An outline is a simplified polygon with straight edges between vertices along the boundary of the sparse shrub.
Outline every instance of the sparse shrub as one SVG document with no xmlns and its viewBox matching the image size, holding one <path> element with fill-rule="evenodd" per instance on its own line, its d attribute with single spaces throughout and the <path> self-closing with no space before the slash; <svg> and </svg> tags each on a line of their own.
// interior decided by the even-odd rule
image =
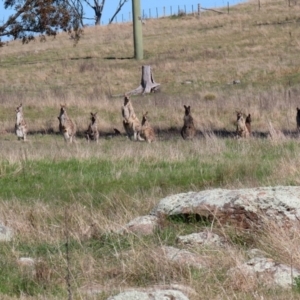
<svg viewBox="0 0 300 300">
<path fill-rule="evenodd" d="M 211 93 L 209 93 L 205 95 L 204 98 L 206 101 L 212 101 L 216 99 L 216 95 Z"/>
<path fill-rule="evenodd" d="M 300 293 L 300 277 L 299 276 L 295 278 L 294 281 L 294 287 L 293 285 L 294 290 L 298 293 Z"/>
</svg>

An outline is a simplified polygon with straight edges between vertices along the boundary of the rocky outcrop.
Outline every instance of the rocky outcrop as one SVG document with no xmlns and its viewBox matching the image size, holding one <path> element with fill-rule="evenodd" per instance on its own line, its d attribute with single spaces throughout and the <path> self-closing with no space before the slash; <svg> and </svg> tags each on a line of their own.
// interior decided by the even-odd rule
<svg viewBox="0 0 300 300">
<path fill-rule="evenodd" d="M 289 266 L 275 262 L 273 259 L 262 257 L 255 257 L 247 262 L 229 270 L 227 275 L 228 275 L 233 285 L 237 285 L 236 288 L 239 288 L 244 286 L 249 289 L 253 289 L 258 283 L 262 283 L 270 287 L 279 286 L 283 288 L 287 288 L 294 284 L 295 284 L 295 280 L 300 274 L 299 270 Z"/>
<path fill-rule="evenodd" d="M 261 228 L 270 221 L 277 226 L 284 226 L 288 230 L 292 226 L 296 229 L 300 218 L 300 187 L 292 186 L 278 186 L 274 187 L 263 187 L 237 190 L 217 189 L 184 193 L 169 196 L 159 201 L 155 208 L 146 216 L 136 218 L 122 228 L 122 232 L 146 235 L 151 234 L 160 226 L 166 226 L 172 218 L 186 222 L 197 221 L 209 224 L 218 224 L 216 226 L 233 225 L 242 229 Z M 239 264 L 227 272 L 227 281 L 233 289 L 244 290 L 252 290 L 263 284 L 267 286 L 289 288 L 296 283 L 295 279 L 300 277 L 300 270 L 293 267 L 276 262 L 270 258 L 266 258 L 268 254 L 258 249 L 251 249 L 247 254 L 249 260 Z M 213 263 L 206 257 L 191 249 L 182 249 L 162 245 L 156 252 L 166 260 L 174 263 L 195 268 L 210 268 Z M 179 247 L 192 246 L 196 248 L 200 246 L 219 247 L 231 247 L 225 238 L 211 231 L 219 231 L 211 226 L 200 232 L 197 232 L 182 236 L 177 236 L 176 241 Z M 159 290 L 145 291 L 138 290 L 125 292 L 110 298 L 110 300 L 143 299 L 186 299 L 169 293 L 172 289 L 167 289 L 163 292 Z"/>
<path fill-rule="evenodd" d="M 249 189 L 231 190 L 221 189 L 207 190 L 199 192 L 190 192 L 169 196 L 161 200 L 156 207 L 152 210 L 151 214 L 159 217 L 164 216 L 172 216 L 176 215 L 187 216 L 194 215 L 199 218 L 210 221 L 217 220 L 222 224 L 230 224 L 244 228 L 249 228 L 253 226 L 261 226 L 266 220 L 271 219 L 280 225 L 286 225 L 296 221 L 300 220 L 300 187 L 288 186 L 279 186 L 275 187 L 262 187 Z"/>
</svg>

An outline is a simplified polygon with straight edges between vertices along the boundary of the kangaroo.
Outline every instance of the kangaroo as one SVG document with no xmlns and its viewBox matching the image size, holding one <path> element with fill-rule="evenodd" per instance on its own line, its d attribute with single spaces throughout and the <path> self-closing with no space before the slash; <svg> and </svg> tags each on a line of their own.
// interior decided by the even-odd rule
<svg viewBox="0 0 300 300">
<path fill-rule="evenodd" d="M 59 130 L 63 135 L 66 143 L 68 141 L 71 143 L 75 140 L 76 128 L 75 124 L 73 122 L 68 116 L 66 110 L 66 106 L 61 104 L 60 115 L 58 116 L 59 124 Z"/>
<path fill-rule="evenodd" d="M 236 130 L 237 138 L 245 138 L 249 137 L 249 133 L 247 125 L 246 127 L 245 119 L 241 111 L 236 111 L 237 115 Z M 251 115 L 250 117 L 250 124 L 251 122 Z M 249 119 L 248 120 L 249 122 Z"/>
<path fill-rule="evenodd" d="M 300 110 L 297 106 L 296 124 L 297 124 L 297 131 L 300 132 Z"/>
<path fill-rule="evenodd" d="M 252 135 L 251 124 L 252 121 L 251 114 L 248 114 L 247 118 L 246 116 L 245 124 L 249 133 L 250 137 Z"/>
<path fill-rule="evenodd" d="M 18 138 L 18 140 L 23 139 L 25 142 L 27 139 L 27 125 L 24 118 L 23 112 L 23 108 L 22 103 L 16 108 L 16 116 L 15 131 Z"/>
<path fill-rule="evenodd" d="M 144 139 L 149 143 L 155 141 L 155 133 L 147 118 L 148 112 L 147 112 L 143 114 L 142 121 L 142 126 L 140 134 L 140 136 Z"/>
<path fill-rule="evenodd" d="M 125 130 L 128 137 L 132 140 L 132 137 L 136 142 L 136 140 L 143 141 L 144 139 L 140 137 L 140 134 L 141 126 L 140 122 L 135 114 L 132 104 L 128 96 L 126 95 L 125 94 L 124 100 L 124 104 L 122 107 L 123 125 Z"/>
<path fill-rule="evenodd" d="M 184 123 L 183 128 L 182 126 L 181 135 L 184 140 L 193 139 L 196 133 L 196 130 L 194 124 L 193 118 L 191 114 L 191 110 L 190 106 L 186 107 L 188 106 L 184 105 L 185 110 L 185 114 L 183 119 Z"/>
<path fill-rule="evenodd" d="M 88 128 L 86 132 L 86 138 L 88 142 L 91 140 L 97 141 L 95 142 L 98 143 L 99 136 L 99 132 L 97 126 L 97 111 L 96 113 L 92 113 L 91 111 L 91 123 L 90 123 Z"/>
</svg>

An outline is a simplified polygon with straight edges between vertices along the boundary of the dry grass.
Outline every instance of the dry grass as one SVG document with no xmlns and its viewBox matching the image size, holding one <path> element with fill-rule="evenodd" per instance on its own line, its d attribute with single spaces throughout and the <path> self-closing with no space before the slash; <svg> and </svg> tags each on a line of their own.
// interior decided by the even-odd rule
<svg viewBox="0 0 300 300">
<path fill-rule="evenodd" d="M 216 187 L 239 188 L 262 185 L 299 184 L 299 143 L 296 132 L 296 109 L 300 92 L 299 77 L 299 3 L 293 3 L 291 8 L 283 1 L 261 1 L 260 12 L 255 0 L 232 8 L 230 14 L 217 15 L 212 12 L 202 13 L 200 20 L 196 15 L 149 20 L 143 28 L 145 59 L 141 62 L 133 60 L 132 28 L 130 24 L 113 24 L 109 26 L 86 28 L 82 38 L 75 48 L 66 33 L 59 34 L 56 39 L 43 43 L 36 41 L 24 46 L 15 41 L 0 49 L 0 141 L 0 179 L 24 177 L 38 174 L 34 164 L 46 161 L 54 165 L 64 161 L 77 161 L 79 168 L 94 163 L 112 162 L 112 167 L 108 175 L 114 184 L 125 175 L 135 184 L 134 191 L 129 193 L 123 185 L 115 192 L 102 192 L 103 186 L 95 187 L 93 179 L 81 192 L 74 193 L 71 174 L 62 179 L 58 168 L 56 183 L 64 183 L 69 202 L 60 202 L 61 199 L 41 199 L 43 182 L 36 180 L 27 188 L 36 190 L 34 197 L 4 197 L 0 203 L 0 220 L 16 232 L 16 240 L 2 246 L 1 255 L 16 273 L 45 288 L 31 296 L 29 292 L 1 295 L 1 299 L 47 299 L 59 299 L 66 296 L 65 276 L 68 263 L 65 253 L 66 228 L 70 238 L 71 259 L 69 268 L 72 276 L 71 283 L 74 299 L 87 299 L 83 287 L 98 286 L 104 293 L 89 296 L 88 299 L 106 299 L 111 293 L 130 287 L 177 283 L 193 288 L 197 294 L 190 293 L 190 299 L 242 299 L 297 299 L 299 294 L 292 290 L 268 289 L 255 279 L 247 281 L 240 277 L 234 285 L 226 280 L 226 272 L 230 268 L 248 260 L 246 249 L 259 247 L 274 259 L 300 268 L 298 230 L 287 230 L 272 224 L 262 233 L 232 232 L 232 228 L 218 228 L 230 241 L 230 247 L 223 249 L 192 249 L 207 259 L 209 267 L 202 271 L 165 260 L 158 250 L 161 245 L 175 245 L 176 235 L 202 229 L 196 224 L 192 229 L 183 224 L 167 224 L 151 237 L 125 236 L 118 235 L 114 232 L 137 216 L 147 214 L 165 194 Z M 161 83 L 161 91 L 155 94 L 133 97 L 132 101 L 138 118 L 147 110 L 158 139 L 153 144 L 129 142 L 124 135 L 111 138 L 114 127 L 123 133 L 121 111 L 123 100 L 122 94 L 139 86 L 142 65 L 151 65 L 156 82 Z M 58 133 L 58 116 L 61 103 L 68 105 L 68 115 L 76 122 L 79 132 L 76 144 L 68 147 Z M 235 131 L 236 109 L 252 115 L 253 137 L 245 142 L 231 139 Z M 179 133 L 183 123 L 183 105 L 191 106 L 197 132 L 196 140 L 187 143 L 182 140 Z M 15 109 L 21 101 L 24 107 L 24 114 L 29 128 L 28 143 L 19 143 L 14 135 Z M 89 123 L 90 112 L 98 112 L 99 144 L 87 144 L 82 135 Z M 37 273 L 33 274 L 17 266 L 16 261 L 21 256 L 30 256 L 40 260 Z M 158 177 L 167 170 L 172 173 L 171 179 Z M 187 185 L 175 183 L 177 174 Z M 155 177 L 149 179 L 149 173 L 155 165 Z M 83 176 L 80 170 L 72 176 Z M 240 80 L 241 84 L 232 84 L 234 80 Z M 66 210 L 70 215 L 66 221 Z"/>
<path fill-rule="evenodd" d="M 176 125 L 180 118 L 180 111 L 183 104 L 192 105 L 195 116 L 199 116 L 198 122 L 200 129 L 205 128 L 212 129 L 213 124 L 219 128 L 230 128 L 236 109 L 242 109 L 252 114 L 257 130 L 267 130 L 268 126 L 266 118 L 272 120 L 274 127 L 295 130 L 295 112 L 299 92 L 298 87 L 299 70 L 297 16 L 300 5 L 294 5 L 291 9 L 284 2 L 268 1 L 263 3 L 260 12 L 255 2 L 239 5 L 233 8 L 231 14 L 217 15 L 211 12 L 203 14 L 200 19 L 195 16 L 188 16 L 175 19 L 169 18 L 148 21 L 144 28 L 144 39 L 145 59 L 142 63 L 151 65 L 156 81 L 162 84 L 162 93 L 154 96 L 137 97 L 134 101 L 143 103 L 153 108 L 149 114 L 153 115 L 152 125 L 167 127 Z M 82 117 L 93 109 L 99 110 L 99 115 L 103 115 L 103 130 L 109 130 L 119 122 L 119 111 L 123 99 L 110 99 L 111 95 L 122 94 L 137 87 L 140 81 L 141 63 L 132 59 L 132 27 L 126 23 L 107 26 L 86 28 L 82 39 L 75 48 L 67 34 L 63 33 L 53 40 L 48 40 L 45 44 L 37 41 L 21 47 L 19 42 L 11 42 L 0 51 L 2 70 L 0 77 L 1 103 L 13 114 L 13 108 L 22 100 L 25 106 L 32 106 L 34 116 L 32 128 L 46 127 L 37 111 L 41 105 L 50 109 L 55 120 L 54 111 L 62 101 L 71 107 L 76 107 L 79 126 L 83 122 Z M 241 81 L 240 85 L 227 85 L 237 79 Z M 141 118 L 142 110 L 135 104 L 137 112 Z M 209 100 L 208 94 L 213 94 L 216 98 Z M 6 113 L 6 122 L 12 118 Z M 108 112 L 111 118 L 105 121 Z M 190 80 L 193 84 L 182 84 Z M 216 123 L 211 119 L 217 119 Z"/>
</svg>

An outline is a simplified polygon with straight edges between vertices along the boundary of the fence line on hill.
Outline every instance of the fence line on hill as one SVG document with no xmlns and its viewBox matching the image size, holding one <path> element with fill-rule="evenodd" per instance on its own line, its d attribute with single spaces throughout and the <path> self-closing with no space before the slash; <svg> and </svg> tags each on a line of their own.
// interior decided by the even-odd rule
<svg viewBox="0 0 300 300">
<path fill-rule="evenodd" d="M 142 9 L 141 14 L 143 20 L 159 18 L 168 17 L 175 16 L 173 17 L 180 16 L 190 14 L 201 15 L 201 11 L 208 10 L 213 11 L 217 13 L 230 13 L 230 7 L 237 4 L 242 2 L 238 0 L 231 0 L 231 2 L 224 0 L 222 7 L 218 8 L 223 10 L 221 11 L 214 7 L 208 8 L 202 7 L 200 3 L 189 5 L 168 6 L 158 7 L 151 9 Z M 132 22 L 132 13 L 131 11 L 126 14 L 123 13 L 116 16 L 113 23 L 119 23 Z M 104 24 L 104 22 L 101 23 Z"/>
</svg>

